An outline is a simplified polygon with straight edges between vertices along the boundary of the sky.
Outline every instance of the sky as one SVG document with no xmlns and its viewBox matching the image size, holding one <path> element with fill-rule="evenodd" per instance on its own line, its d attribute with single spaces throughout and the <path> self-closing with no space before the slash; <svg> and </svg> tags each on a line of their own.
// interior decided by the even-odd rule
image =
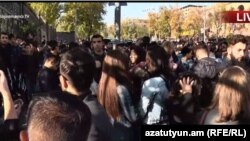
<svg viewBox="0 0 250 141">
<path fill-rule="evenodd" d="M 147 17 L 147 13 L 150 12 L 157 12 L 161 6 L 167 6 L 165 7 L 176 6 L 181 7 L 186 6 L 192 4 L 190 5 L 208 6 L 212 5 L 215 3 L 203 2 L 192 2 L 194 3 L 188 2 L 180 2 L 176 3 L 164 2 L 142 2 L 138 3 L 134 2 L 129 2 L 128 1 L 127 6 L 122 6 L 121 9 L 121 21 L 122 19 L 131 18 L 135 18 L 146 19 Z M 114 14 L 115 6 L 108 6 L 107 4 L 106 9 L 106 14 L 103 21 L 105 23 L 108 25 L 110 25 L 114 24 Z"/>
</svg>

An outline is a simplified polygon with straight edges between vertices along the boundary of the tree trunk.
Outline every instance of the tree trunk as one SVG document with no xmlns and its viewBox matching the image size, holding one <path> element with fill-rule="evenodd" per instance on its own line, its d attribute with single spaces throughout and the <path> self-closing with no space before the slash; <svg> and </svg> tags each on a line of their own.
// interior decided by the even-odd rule
<svg viewBox="0 0 250 141">
<path fill-rule="evenodd" d="M 48 22 L 46 20 L 46 37 L 47 35 L 46 40 L 47 41 L 49 40 L 49 36 L 48 38 L 49 35 L 49 31 L 48 27 L 49 29 Z"/>
<path fill-rule="evenodd" d="M 90 24 L 89 27 L 89 31 L 87 37 L 90 42 L 90 38 L 92 31 L 92 25 L 93 24 L 89 23 Z"/>
</svg>

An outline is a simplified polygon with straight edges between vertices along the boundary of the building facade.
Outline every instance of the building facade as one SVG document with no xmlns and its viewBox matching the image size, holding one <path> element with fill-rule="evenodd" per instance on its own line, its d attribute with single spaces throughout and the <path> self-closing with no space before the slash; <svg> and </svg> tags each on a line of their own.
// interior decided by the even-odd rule
<svg viewBox="0 0 250 141">
<path fill-rule="evenodd" d="M 39 16 L 34 13 L 27 3 L 23 2 L 1 2 L 0 5 L 0 32 L 4 32 L 11 33 L 16 35 L 25 36 L 24 33 L 23 26 L 29 24 L 35 25 L 35 29 L 34 33 L 32 33 L 38 41 L 40 41 L 44 39 L 47 40 L 56 39 L 56 33 L 55 29 L 46 24 L 45 23 Z"/>
</svg>

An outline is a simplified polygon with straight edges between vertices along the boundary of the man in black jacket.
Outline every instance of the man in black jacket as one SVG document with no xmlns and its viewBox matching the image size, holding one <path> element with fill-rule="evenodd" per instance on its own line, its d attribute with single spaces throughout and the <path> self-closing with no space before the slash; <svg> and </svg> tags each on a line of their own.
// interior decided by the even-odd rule
<svg viewBox="0 0 250 141">
<path fill-rule="evenodd" d="M 205 45 L 206 44 L 200 44 L 194 47 L 195 58 L 196 56 L 197 60 L 193 68 L 193 71 L 200 79 L 201 77 L 202 85 L 201 91 L 199 97 L 200 102 L 199 102 L 201 107 L 206 107 L 210 105 L 213 96 L 213 92 L 215 84 L 215 81 L 214 81 L 218 73 L 218 65 L 214 58 L 210 58 L 209 55 L 207 48 Z"/>
<path fill-rule="evenodd" d="M 208 51 L 205 45 L 201 44 L 196 46 L 195 45 L 194 50 L 195 56 L 197 60 L 193 68 L 195 74 L 199 76 L 201 78 L 208 78 L 212 79 L 216 76 L 217 72 L 217 64 L 215 60 L 215 59 L 209 57 Z"/>
<path fill-rule="evenodd" d="M 43 67 L 39 72 L 38 74 L 36 88 L 37 90 L 35 91 L 40 92 L 56 91 L 60 90 L 59 84 L 59 80 L 57 71 L 59 62 L 59 58 L 57 56 L 50 54 L 45 60 Z"/>
<path fill-rule="evenodd" d="M 94 77 L 95 71 L 95 62 L 93 57 L 88 53 L 79 48 L 75 48 L 62 55 L 59 68 L 60 68 L 60 81 L 62 90 L 70 93 L 70 94 L 78 96 L 89 108 L 91 112 L 92 116 L 92 124 L 89 136 L 88 137 L 88 141 L 111 141 L 115 139 L 115 131 L 112 126 L 108 116 L 103 108 L 97 100 L 95 96 L 91 94 L 90 87 Z"/>
<path fill-rule="evenodd" d="M 102 68 L 102 64 L 105 56 L 104 48 L 104 44 L 103 37 L 101 35 L 97 34 L 96 35 L 93 35 L 92 39 L 91 37 L 91 47 L 93 51 L 92 52 L 93 55 L 95 60 L 96 68 L 95 72 L 94 79 L 98 84 L 101 77 Z"/>
</svg>

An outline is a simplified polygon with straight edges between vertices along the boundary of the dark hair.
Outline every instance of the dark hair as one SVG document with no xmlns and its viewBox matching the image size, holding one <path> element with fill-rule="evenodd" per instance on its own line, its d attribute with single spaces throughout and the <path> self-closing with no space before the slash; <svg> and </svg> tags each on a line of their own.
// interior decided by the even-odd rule
<svg viewBox="0 0 250 141">
<path fill-rule="evenodd" d="M 189 53 L 193 51 L 187 46 L 183 48 L 182 47 L 181 53 L 184 57 L 185 56 Z"/>
<path fill-rule="evenodd" d="M 75 48 L 79 47 L 79 44 L 75 42 L 74 43 L 73 41 L 69 43 L 69 50 Z"/>
<path fill-rule="evenodd" d="M 105 45 L 106 44 L 107 44 L 111 42 L 111 40 L 109 39 L 103 39 Z"/>
<path fill-rule="evenodd" d="M 146 36 L 145 35 L 142 39 L 144 44 L 149 44 L 150 42 L 150 37 Z"/>
<path fill-rule="evenodd" d="M 1 35 L 7 35 L 8 37 L 8 33 L 6 32 L 1 32 Z"/>
<path fill-rule="evenodd" d="M 154 41 L 148 44 L 148 49 L 153 48 L 159 47 L 159 46 L 156 41 Z"/>
<path fill-rule="evenodd" d="M 91 43 L 88 41 L 84 41 L 82 46 L 84 47 L 82 48 L 91 48 Z"/>
<path fill-rule="evenodd" d="M 244 5 L 239 5 L 238 8 L 239 11 L 244 11 Z"/>
<path fill-rule="evenodd" d="M 16 39 L 20 39 L 23 40 L 23 37 L 19 35 L 18 36 L 17 34 Z"/>
<path fill-rule="evenodd" d="M 60 73 L 70 81 L 75 88 L 79 91 L 85 90 L 90 88 L 90 86 L 93 80 L 95 69 L 95 64 L 94 59 L 91 55 L 80 48 L 75 48 L 66 52 L 66 53 L 62 55 L 60 65 Z"/>
<path fill-rule="evenodd" d="M 54 61 L 56 65 L 58 68 L 59 63 L 59 59 L 60 60 L 58 56 L 51 54 L 53 53 L 49 53 L 46 55 L 44 60 L 53 60 L 53 63 Z"/>
<path fill-rule="evenodd" d="M 238 35 L 232 35 L 228 37 L 228 44 L 230 45 L 234 45 L 240 42 L 245 43 L 243 44 L 247 44 L 247 41 L 244 35 L 236 34 Z"/>
<path fill-rule="evenodd" d="M 52 94 L 44 96 L 37 96 L 30 102 L 27 113 L 27 123 L 28 129 L 31 128 L 30 131 L 35 130 L 42 131 L 40 133 L 45 140 L 62 141 L 72 141 L 70 140 L 79 141 L 83 141 L 87 140 L 88 134 L 90 130 L 91 122 L 91 113 L 88 107 L 80 100 L 76 97 L 66 93 L 55 93 L 57 94 Z"/>
<path fill-rule="evenodd" d="M 156 66 L 153 67 L 156 67 L 156 72 L 153 73 L 157 74 L 155 75 L 162 74 L 168 78 L 169 72 L 167 71 L 171 70 L 169 68 L 169 61 L 170 55 L 167 54 L 163 48 L 159 46 L 157 46 L 149 48 L 146 54 L 147 54 L 149 58 L 147 59 L 150 59 L 152 64 Z"/>
<path fill-rule="evenodd" d="M 10 40 L 16 36 L 13 34 L 9 34 L 8 36 Z"/>
<path fill-rule="evenodd" d="M 103 40 L 104 40 L 102 35 L 98 34 L 96 34 L 92 36 L 91 41 L 91 43 L 93 39 L 96 38 L 101 38 L 103 42 Z"/>
<path fill-rule="evenodd" d="M 62 45 L 59 45 L 59 52 L 60 54 L 64 53 L 68 51 L 68 47 L 64 44 L 60 44 Z"/>
<path fill-rule="evenodd" d="M 145 51 L 142 47 L 136 46 L 134 46 L 131 50 L 132 52 L 132 50 L 137 54 L 138 58 L 136 61 L 136 64 L 141 63 L 139 62 L 145 61 L 146 52 Z"/>
<path fill-rule="evenodd" d="M 225 41 L 219 43 L 219 47 L 218 51 L 221 52 L 226 52 L 227 51 L 228 43 Z"/>
<path fill-rule="evenodd" d="M 58 42 L 54 40 L 52 40 L 48 42 L 49 48 L 51 50 L 56 50 L 54 49 L 58 46 Z"/>
</svg>

